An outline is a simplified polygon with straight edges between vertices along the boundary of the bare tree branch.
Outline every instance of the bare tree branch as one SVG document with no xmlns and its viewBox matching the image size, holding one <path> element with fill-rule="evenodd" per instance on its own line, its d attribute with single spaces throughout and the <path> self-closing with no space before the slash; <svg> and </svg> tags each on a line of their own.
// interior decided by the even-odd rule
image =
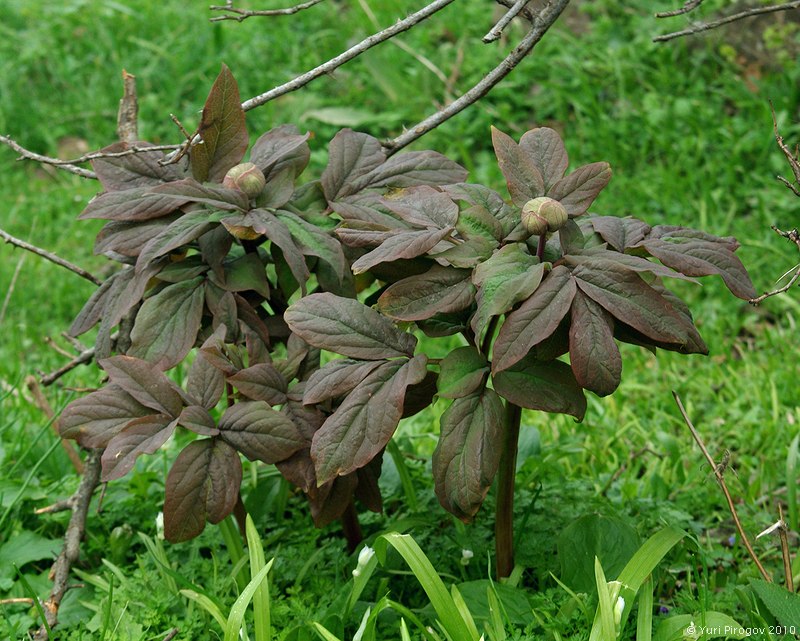
<svg viewBox="0 0 800 641">
<path fill-rule="evenodd" d="M 704 0 L 687 0 L 682 8 L 674 10 L 656 13 L 655 18 L 665 18 L 677 16 L 689 13 L 690 12 L 701 5 Z"/>
<path fill-rule="evenodd" d="M 797 188 L 800 183 L 800 161 L 796 152 L 792 152 L 785 143 L 783 138 L 780 134 L 778 129 L 777 118 L 772 104 L 770 103 L 771 112 L 773 123 L 773 128 L 775 140 L 788 162 L 793 173 L 795 184 L 790 183 L 787 179 L 781 176 L 777 176 L 777 179 L 785 184 L 796 196 L 800 197 L 800 189 Z"/>
<path fill-rule="evenodd" d="M 783 4 L 759 7 L 750 9 L 707 23 L 700 23 L 681 31 L 666 34 L 653 38 L 653 42 L 662 42 L 671 40 L 680 37 L 691 35 L 713 29 L 737 21 L 758 15 L 800 8 L 800 0 L 797 0 Z"/>
<path fill-rule="evenodd" d="M 236 15 L 223 15 L 210 18 L 211 22 L 227 20 L 233 20 L 240 22 L 251 17 L 262 16 L 276 16 L 291 15 L 312 7 L 324 0 L 312 0 L 286 8 L 281 9 L 261 10 L 250 10 L 234 8 L 232 0 L 228 0 L 224 6 L 216 5 L 209 6 L 211 11 L 227 11 Z"/>
<path fill-rule="evenodd" d="M 521 60 L 527 56 L 556 20 L 568 4 L 570 0 L 553 0 L 536 16 L 529 32 L 511 53 L 495 68 L 478 83 L 453 102 L 393 139 L 383 143 L 391 154 L 406 146 L 474 103 L 484 96 L 514 69 Z"/>
<path fill-rule="evenodd" d="M 794 274 L 787 284 L 780 288 L 767 292 L 756 298 L 750 299 L 748 302 L 754 306 L 759 304 L 767 298 L 784 293 L 794 286 L 800 278 L 800 267 L 799 265 Z M 796 228 L 789 231 L 782 231 L 773 225 L 772 228 L 778 234 L 794 243 L 800 250 L 800 233 Z"/>
<path fill-rule="evenodd" d="M 51 385 L 57 380 L 70 371 L 83 364 L 89 363 L 93 360 L 95 353 L 95 348 L 91 347 L 86 349 L 66 364 L 58 369 L 50 373 L 40 377 L 40 381 L 42 385 L 47 386 Z M 117 337 L 113 334 L 111 337 L 112 341 Z"/>
<path fill-rule="evenodd" d="M 484 43 L 490 43 L 500 38 L 504 29 L 525 7 L 529 0 L 517 0 L 487 34 L 482 39 Z"/>
<path fill-rule="evenodd" d="M 67 269 L 98 286 L 103 283 L 101 280 L 82 268 L 45 250 L 17 238 L 0 229 L 0 236 L 5 242 L 29 251 L 46 259 L 51 262 Z"/>
<path fill-rule="evenodd" d="M 20 159 L 26 159 L 35 161 L 46 164 L 58 166 L 59 168 L 82 177 L 92 179 L 97 179 L 95 172 L 78 167 L 72 163 L 63 161 L 59 159 L 38 154 L 23 147 L 9 137 L 4 135 L 0 135 L 0 143 L 6 145 L 21 155 Z"/>
<path fill-rule="evenodd" d="M 436 0 L 430 4 L 391 26 L 366 38 L 341 54 L 286 83 L 245 101 L 241 107 L 246 111 L 261 106 L 274 99 L 303 87 L 320 76 L 330 73 L 371 48 L 409 29 L 423 21 L 453 2 L 455 0 Z"/>
</svg>

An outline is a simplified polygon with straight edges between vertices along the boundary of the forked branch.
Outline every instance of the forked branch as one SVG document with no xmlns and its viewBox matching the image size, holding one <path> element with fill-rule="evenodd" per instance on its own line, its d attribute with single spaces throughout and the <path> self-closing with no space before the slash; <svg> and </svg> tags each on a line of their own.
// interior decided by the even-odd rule
<svg viewBox="0 0 800 641">
<path fill-rule="evenodd" d="M 684 6 L 678 9 L 669 11 L 659 12 L 655 14 L 655 18 L 664 18 L 673 17 L 686 14 L 697 8 L 702 4 L 703 0 L 687 0 L 684 5 Z"/>
<path fill-rule="evenodd" d="M 56 166 L 61 169 L 82 177 L 92 179 L 97 179 L 95 172 L 79 167 L 75 163 L 68 161 L 63 161 L 59 159 L 38 154 L 23 147 L 11 138 L 4 135 L 0 135 L 0 143 L 4 144 L 21 155 L 19 159 L 25 159 Z"/>
<path fill-rule="evenodd" d="M 767 298 L 784 293 L 794 286 L 800 278 L 800 266 L 798 266 L 794 274 L 785 286 L 776 289 L 765 293 L 758 297 L 749 300 L 748 302 L 754 305 L 757 305 Z M 791 241 L 800 249 L 800 233 L 796 228 L 788 231 L 783 231 L 772 225 L 772 229 L 781 236 Z"/>
<path fill-rule="evenodd" d="M 210 11 L 227 11 L 232 15 L 220 15 L 209 19 L 212 22 L 227 20 L 233 20 L 241 22 L 250 17 L 263 17 L 291 15 L 312 7 L 322 2 L 324 0 L 312 0 L 282 9 L 260 10 L 249 10 L 234 7 L 232 0 L 228 0 L 225 5 L 214 5 L 210 6 Z"/>
</svg>

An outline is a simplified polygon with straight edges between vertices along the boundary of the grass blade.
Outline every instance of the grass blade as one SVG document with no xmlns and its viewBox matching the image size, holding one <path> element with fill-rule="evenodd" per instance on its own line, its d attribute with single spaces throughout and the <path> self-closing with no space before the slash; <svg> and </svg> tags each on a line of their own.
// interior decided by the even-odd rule
<svg viewBox="0 0 800 641">
<path fill-rule="evenodd" d="M 25 577 L 20 571 L 18 567 L 14 563 L 13 567 L 17 574 L 24 591 L 32 600 L 38 614 L 47 633 L 47 638 L 52 638 L 52 632 L 46 617 L 42 606 L 40 600 L 30 584 Z"/>
<path fill-rule="evenodd" d="M 616 637 L 612 597 L 611 591 L 599 560 L 596 556 L 595 558 L 595 577 L 599 603 L 597 612 L 590 635 L 590 641 L 615 641 Z"/>
<path fill-rule="evenodd" d="M 225 629 L 224 641 L 236 641 L 243 622 L 245 611 L 257 589 L 258 589 L 266 578 L 273 565 L 274 559 L 271 559 L 252 579 L 247 585 L 235 602 L 230 611 Z"/>
<path fill-rule="evenodd" d="M 267 579 L 255 589 L 253 599 L 255 637 L 257 641 L 270 641 L 272 637 L 270 604 L 269 579 Z M 264 553 L 260 537 L 249 513 L 246 518 L 246 534 L 250 563 L 251 580 L 255 580 L 256 576 L 266 565 Z"/>
<path fill-rule="evenodd" d="M 653 605 L 654 601 L 652 577 L 648 577 L 643 584 L 639 598 L 639 606 L 637 620 L 637 626 L 636 641 L 652 641 L 652 635 Z"/>
<path fill-rule="evenodd" d="M 789 529 L 793 531 L 797 531 L 798 525 L 797 483 L 797 472 L 798 456 L 800 456 L 800 434 L 797 434 L 790 444 L 786 462 L 786 477 L 787 499 Z"/>
<path fill-rule="evenodd" d="M 187 598 L 195 602 L 199 605 L 214 618 L 223 630 L 225 630 L 226 624 L 226 620 L 220 609 L 209 597 L 204 594 L 199 593 L 191 589 L 181 589 L 180 593 Z"/>
</svg>

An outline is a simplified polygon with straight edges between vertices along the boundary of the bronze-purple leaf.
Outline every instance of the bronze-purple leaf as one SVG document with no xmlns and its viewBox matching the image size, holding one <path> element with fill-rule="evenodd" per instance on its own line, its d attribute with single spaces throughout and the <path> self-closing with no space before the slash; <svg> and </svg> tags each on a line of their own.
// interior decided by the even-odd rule
<svg viewBox="0 0 800 641">
<path fill-rule="evenodd" d="M 217 427 L 214 419 L 206 408 L 196 405 L 191 405 L 184 408 L 177 420 L 179 425 L 197 434 L 208 436 L 216 436 L 220 433 Z"/>
<path fill-rule="evenodd" d="M 424 255 L 452 233 L 453 227 L 441 229 L 434 229 L 401 231 L 388 237 L 380 246 L 357 259 L 352 265 L 352 270 L 354 274 L 362 273 L 381 263 L 386 263 L 401 259 L 410 259 Z"/>
<path fill-rule="evenodd" d="M 183 401 L 176 385 L 171 382 L 154 364 L 130 356 L 120 355 L 99 361 L 99 365 L 105 370 L 112 382 L 122 388 L 137 400 L 144 405 L 174 418 L 178 416 L 183 406 Z"/>
<path fill-rule="evenodd" d="M 242 477 L 242 467 L 238 452 L 218 438 L 195 440 L 182 450 L 171 467 L 166 480 L 164 510 L 164 530 L 166 539 L 174 543 L 190 540 L 202 532 L 207 521 L 213 524 L 218 523 L 231 514 L 238 498 Z"/>
<path fill-rule="evenodd" d="M 137 260 L 136 268 L 138 272 L 154 259 L 181 247 L 195 240 L 208 231 L 218 225 L 220 220 L 229 214 L 222 212 L 210 212 L 201 210 L 185 214 L 170 224 L 143 246 Z"/>
<path fill-rule="evenodd" d="M 380 365 L 382 361 L 364 361 L 349 359 L 337 359 L 327 363 L 320 369 L 312 373 L 307 382 L 303 397 L 303 404 L 312 405 L 320 403 L 346 395 Z"/>
<path fill-rule="evenodd" d="M 347 264 L 340 244 L 329 234 L 290 211 L 279 210 L 276 214 L 277 218 L 282 221 L 290 233 L 295 244 L 304 255 L 315 256 L 330 266 L 340 281 L 344 280 Z"/>
<path fill-rule="evenodd" d="M 237 189 L 231 189 L 218 185 L 202 184 L 196 180 L 189 178 L 169 183 L 152 188 L 151 194 L 173 198 L 183 202 L 192 202 L 207 205 L 213 208 L 228 211 L 240 211 L 248 209 L 249 205 L 247 196 L 241 191 Z"/>
<path fill-rule="evenodd" d="M 165 153 L 159 150 L 148 150 L 121 156 L 99 158 L 92 160 L 92 166 L 105 191 L 116 191 L 139 187 L 146 187 L 181 179 L 180 171 L 175 164 L 164 163 Z M 153 145 L 148 142 L 138 141 L 133 143 L 123 142 L 118 142 L 99 150 L 104 153 L 114 154 L 129 151 L 135 148 L 143 150 Z"/>
<path fill-rule="evenodd" d="M 458 205 L 452 200 L 448 194 L 428 186 L 416 186 L 402 190 L 384 198 L 385 205 L 407 223 L 416 227 L 444 229 L 455 226 L 458 219 L 459 211 Z"/>
<path fill-rule="evenodd" d="M 437 186 L 458 183 L 466 179 L 468 172 L 455 162 L 439 153 L 429 150 L 396 154 L 364 176 L 353 181 L 353 188 L 356 192 L 366 188 L 387 187 L 402 188 L 420 185 L 432 185 Z"/>
<path fill-rule="evenodd" d="M 321 182 L 325 196 L 329 202 L 334 201 L 357 192 L 364 187 L 356 186 L 356 181 L 369 173 L 384 162 L 386 157 L 380 142 L 372 136 L 347 129 L 343 129 L 337 133 L 331 141 L 329 147 L 329 159 L 328 164 L 321 177 Z"/>
<path fill-rule="evenodd" d="M 74 439 L 82 446 L 88 448 L 102 448 L 133 419 L 153 414 L 153 410 L 140 403 L 120 387 L 112 383 L 98 390 L 71 402 L 64 410 L 59 419 L 59 432 L 62 438 Z"/>
<path fill-rule="evenodd" d="M 177 424 L 177 419 L 173 419 L 165 414 L 157 414 L 132 420 L 109 442 L 102 456 L 102 472 L 101 481 L 106 482 L 122 478 L 132 469 L 138 456 L 142 454 L 151 454 L 158 450 L 171 436 Z"/>
<path fill-rule="evenodd" d="M 385 447 L 394 432 L 403 413 L 403 407 L 406 390 L 409 386 L 419 383 L 425 378 L 427 359 L 424 355 L 418 355 L 409 361 L 394 360 L 383 363 L 366 377 L 345 399 L 334 414 L 330 416 L 315 434 L 312 442 L 311 455 L 315 463 L 318 485 L 322 485 L 338 476 L 346 475 L 367 464 Z"/>
<path fill-rule="evenodd" d="M 286 224 L 270 212 L 264 209 L 253 209 L 245 216 L 243 224 L 251 226 L 258 233 L 263 234 L 276 246 L 280 249 L 292 274 L 300 286 L 304 294 L 306 290 L 305 285 L 310 275 L 307 265 Z"/>
<path fill-rule="evenodd" d="M 493 144 L 499 167 L 506 180 L 509 192 L 515 205 L 522 207 L 528 200 L 545 195 L 544 178 L 533 161 L 511 137 L 492 126 L 491 132 Z"/>
<path fill-rule="evenodd" d="M 151 220 L 171 214 L 187 203 L 191 202 L 191 198 L 168 194 L 154 193 L 152 187 L 141 187 L 119 191 L 115 191 L 102 194 L 92 199 L 80 215 L 78 219 L 92 219 L 96 218 L 128 222 Z"/>
<path fill-rule="evenodd" d="M 281 405 L 286 402 L 287 382 L 281 373 L 270 363 L 260 363 L 239 371 L 232 376 L 228 377 L 227 381 L 247 397 L 253 400 L 265 401 L 270 405 Z"/>
<path fill-rule="evenodd" d="M 509 401 L 521 407 L 548 412 L 569 414 L 582 421 L 586 408 L 586 398 L 569 365 L 561 361 L 555 360 L 543 362 L 529 356 L 510 368 L 494 374 L 492 380 L 495 391 Z"/>
<path fill-rule="evenodd" d="M 441 418 L 441 431 L 438 443 L 433 455 L 432 466 L 437 498 L 445 509 L 464 521 L 469 521 L 478 510 L 486 496 L 499 466 L 502 449 L 499 445 L 502 439 L 503 425 L 503 407 L 499 396 L 489 388 L 456 400 L 446 409 Z"/>
<path fill-rule="evenodd" d="M 545 127 L 541 127 L 527 131 L 521 138 L 519 144 L 521 151 L 525 153 L 539 171 L 543 179 L 545 193 L 559 180 L 564 176 L 568 166 L 568 156 L 563 142 L 560 136 L 555 130 Z"/>
<path fill-rule="evenodd" d="M 94 247 L 94 253 L 99 255 L 113 252 L 122 256 L 137 257 L 141 252 L 144 245 L 164 231 L 167 227 L 180 218 L 180 213 L 170 214 L 170 215 L 148 221 L 138 222 L 110 221 L 103 227 L 96 237 Z"/>
<path fill-rule="evenodd" d="M 565 208 L 570 218 L 576 217 L 585 213 L 602 189 L 607 185 L 611 178 L 611 169 L 607 162 L 598 162 L 580 167 L 556 183 L 548 192 L 548 197 L 558 200 Z"/>
<path fill-rule="evenodd" d="M 274 176 L 288 170 L 294 180 L 305 168 L 310 158 L 310 150 L 307 142 L 311 134 L 300 134 L 294 125 L 282 125 L 260 136 L 251 150 L 250 161 L 257 165 L 264 174 L 268 184 Z"/>
<path fill-rule="evenodd" d="M 412 355 L 417 341 L 413 336 L 396 328 L 392 322 L 371 308 L 355 300 L 341 297 L 328 293 L 319 293 L 302 298 L 287 309 L 285 319 L 291 330 L 313 346 L 353 358 L 375 360 Z"/>
<path fill-rule="evenodd" d="M 228 67 L 223 64 L 205 103 L 198 132 L 201 140 L 190 147 L 190 159 L 193 176 L 199 181 L 221 182 L 228 170 L 241 162 L 249 143 L 245 122 L 245 115 L 242 109 L 238 85 Z"/>
<path fill-rule="evenodd" d="M 614 322 L 610 314 L 578 289 L 571 307 L 571 322 L 569 336 L 570 363 L 576 379 L 581 386 L 601 396 L 609 395 L 619 386 L 622 368 L 621 356 L 613 336 Z"/>
<path fill-rule="evenodd" d="M 546 276 L 532 295 L 521 304 L 519 308 L 510 313 L 506 318 L 495 342 L 492 356 L 494 373 L 507 369 L 525 357 L 533 346 L 549 337 L 556 329 L 569 310 L 576 290 L 575 280 L 565 266 L 557 266 Z"/>
<path fill-rule="evenodd" d="M 467 308 L 474 301 L 475 287 L 470 280 L 471 270 L 451 268 L 435 265 L 425 273 L 408 277 L 393 284 L 378 299 L 378 309 L 386 315 L 399 320 L 412 321 L 428 319 L 437 314 L 457 311 Z"/>
<path fill-rule="evenodd" d="M 225 411 L 219 422 L 220 438 L 235 448 L 250 460 L 259 460 L 271 464 L 286 459 L 307 444 L 292 421 L 284 414 L 272 408 L 265 401 L 249 401 L 235 403 Z"/>
<path fill-rule="evenodd" d="M 596 232 L 612 247 L 619 252 L 624 252 L 627 248 L 635 246 L 644 239 L 651 230 L 650 225 L 632 217 L 600 216 L 590 216 L 589 221 Z"/>
</svg>

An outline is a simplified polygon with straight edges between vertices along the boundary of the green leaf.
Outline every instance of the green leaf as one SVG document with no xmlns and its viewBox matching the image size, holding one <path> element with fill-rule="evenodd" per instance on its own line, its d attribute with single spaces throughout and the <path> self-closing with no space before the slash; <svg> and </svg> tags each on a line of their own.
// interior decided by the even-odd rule
<svg viewBox="0 0 800 641">
<path fill-rule="evenodd" d="M 352 265 L 353 274 L 359 274 L 367 271 L 376 265 L 402 259 L 410 259 L 426 254 L 445 238 L 451 235 L 453 228 L 406 231 L 402 231 L 388 237 L 375 249 L 358 258 Z"/>
<path fill-rule="evenodd" d="M 752 588 L 779 624 L 786 627 L 797 626 L 800 621 L 800 595 L 790 592 L 784 587 L 761 580 L 750 579 L 750 584 Z"/>
<path fill-rule="evenodd" d="M 482 385 L 489 370 L 489 363 L 473 346 L 464 346 L 451 351 L 440 363 L 440 372 L 437 382 L 438 395 L 443 398 L 460 398 L 470 395 Z"/>
<path fill-rule="evenodd" d="M 501 224 L 503 237 L 507 236 L 520 220 L 519 211 L 510 205 L 495 191 L 479 184 L 460 183 L 453 185 L 447 185 L 442 188 L 456 201 L 460 200 L 474 206 L 480 206 L 487 210 Z"/>
<path fill-rule="evenodd" d="M 33 561 L 47 560 L 52 561 L 58 554 L 63 545 L 63 540 L 49 539 L 28 530 L 21 530 L 0 546 L 0 578 L 11 578 L 13 574 L 13 566 L 20 568 Z"/>
<path fill-rule="evenodd" d="M 545 191 L 543 176 L 532 159 L 520 147 L 510 136 L 492 127 L 491 132 L 493 145 L 498 162 L 498 165 L 506 180 L 509 192 L 515 205 L 522 207 L 528 200 L 544 195 Z"/>
<path fill-rule="evenodd" d="M 177 387 L 156 367 L 150 363 L 134 357 L 120 355 L 99 361 L 99 365 L 105 370 L 112 382 L 119 386 L 140 402 L 146 406 L 175 418 L 180 412 L 183 405 L 182 399 Z"/>
<path fill-rule="evenodd" d="M 604 574 L 602 566 L 599 559 L 595 556 L 594 563 L 595 584 L 598 596 L 598 606 L 596 622 L 592 629 L 590 636 L 590 641 L 615 641 L 617 637 L 615 629 L 612 595 Z"/>
<path fill-rule="evenodd" d="M 311 345 L 353 358 L 373 360 L 413 355 L 417 340 L 411 335 L 397 329 L 392 322 L 374 310 L 355 300 L 341 297 L 328 293 L 309 295 L 287 308 L 284 318 L 291 330 Z"/>
<path fill-rule="evenodd" d="M 240 401 L 226 409 L 218 424 L 221 439 L 243 454 L 250 460 L 260 460 L 269 464 L 284 460 L 308 444 L 289 417 L 271 407 L 264 401 Z"/>
<path fill-rule="evenodd" d="M 131 336 L 132 344 L 127 354 L 155 364 L 163 370 L 169 369 L 181 361 L 195 344 L 201 323 L 204 297 L 203 276 L 191 280 L 169 285 L 153 296 L 145 300 L 138 312 Z"/>
<path fill-rule="evenodd" d="M 467 239 L 479 238 L 488 241 L 496 248 L 498 242 L 503 239 L 504 235 L 502 226 L 492 213 L 483 205 L 474 205 L 458 213 L 456 228 L 461 236 Z"/>
<path fill-rule="evenodd" d="M 335 239 L 326 232 L 293 213 L 281 210 L 276 212 L 276 216 L 288 229 L 295 244 L 304 255 L 315 256 L 331 267 L 340 282 L 344 281 L 345 277 L 346 261 L 340 245 Z"/>
<path fill-rule="evenodd" d="M 533 163 L 543 178 L 544 190 L 547 191 L 564 176 L 568 166 L 568 156 L 563 142 L 560 136 L 555 130 L 545 127 L 541 127 L 527 131 L 520 139 L 519 148 Z"/>
<path fill-rule="evenodd" d="M 412 321 L 428 319 L 438 314 L 463 310 L 471 304 L 474 296 L 475 288 L 470 280 L 471 270 L 462 270 L 436 265 L 425 273 L 405 278 L 391 285 L 380 297 L 377 304 L 378 309 L 386 315 L 399 320 Z"/>
<path fill-rule="evenodd" d="M 580 167 L 556 183 L 548 192 L 548 197 L 558 200 L 565 208 L 570 218 L 584 214 L 597 196 L 611 179 L 611 169 L 607 162 L 598 162 Z"/>
<path fill-rule="evenodd" d="M 256 641 L 272 641 L 269 583 L 268 577 L 266 575 L 253 594 L 253 602 L 254 624 Z M 254 583 L 261 572 L 267 565 L 260 536 L 249 513 L 247 513 L 245 527 L 250 565 L 251 579 Z M 271 566 L 274 560 L 271 560 L 269 565 Z"/>
<path fill-rule="evenodd" d="M 246 609 L 256 593 L 267 579 L 269 572 L 271 571 L 274 559 L 272 559 L 259 570 L 243 590 L 231 608 L 226 624 L 225 629 L 224 641 L 238 641 L 243 622 Z"/>
<path fill-rule="evenodd" d="M 258 233 L 265 235 L 275 246 L 279 248 L 292 274 L 300 286 L 304 295 L 306 290 L 305 284 L 310 276 L 309 271 L 302 254 L 294 240 L 287 225 L 273 214 L 263 209 L 256 209 L 249 212 L 242 224 L 249 225 Z"/>
<path fill-rule="evenodd" d="M 526 299 L 518 309 L 510 313 L 506 318 L 494 344 L 492 357 L 494 373 L 507 369 L 525 357 L 532 347 L 549 337 L 556 329 L 569 310 L 576 291 L 576 284 L 569 270 L 563 266 L 557 266 L 548 274 L 530 297 Z"/>
<path fill-rule="evenodd" d="M 569 365 L 557 360 L 545 362 L 537 361 L 531 357 L 527 357 L 510 368 L 493 374 L 493 385 L 495 390 L 506 399 L 521 407 L 549 412 L 569 414 L 582 421 L 586 409 L 586 401 L 581 387 L 577 382 Z"/>
<path fill-rule="evenodd" d="M 212 87 L 204 106 L 198 132 L 201 141 L 190 146 L 190 159 L 193 176 L 200 182 L 210 181 L 221 182 L 228 170 L 239 163 L 242 159 L 249 143 L 245 122 L 245 115 L 242 109 L 238 85 L 228 67 L 224 63 Z"/>
<path fill-rule="evenodd" d="M 476 514 L 487 494 L 499 466 L 501 449 L 497 444 L 502 440 L 503 422 L 503 405 L 498 395 L 491 389 L 484 390 L 455 400 L 442 415 L 439 441 L 433 455 L 432 464 L 436 495 L 444 508 L 462 520 L 469 521 Z"/>
<path fill-rule="evenodd" d="M 477 309 L 471 320 L 471 325 L 478 341 L 481 339 L 490 319 L 508 312 L 518 303 L 531 296 L 538 287 L 544 275 L 544 264 L 539 262 L 537 258 L 529 254 L 522 243 L 513 243 L 504 246 L 483 263 L 477 266 L 473 273 L 472 281 L 478 288 L 476 295 Z"/>
<path fill-rule="evenodd" d="M 679 615 L 671 616 L 661 621 L 652 641 L 684 641 L 690 633 L 689 628 L 694 627 L 694 634 L 698 634 L 698 638 L 709 639 L 715 638 L 736 639 L 744 639 L 752 636 L 746 628 L 726 614 L 714 611 L 705 611 L 692 615 Z M 700 632 L 700 626 L 704 630 L 701 636 Z"/>
<path fill-rule="evenodd" d="M 267 300 L 270 295 L 270 290 L 264 263 L 259 255 L 255 253 L 247 253 L 226 263 L 224 267 L 224 279 L 219 283 L 212 273 L 210 280 L 229 292 L 255 292 Z"/>
<path fill-rule="evenodd" d="M 591 390 L 600 396 L 610 395 L 618 387 L 621 379 L 622 365 L 621 356 L 613 335 L 614 321 L 609 313 L 578 289 L 571 307 L 571 323 L 569 333 L 570 364 L 577 381 L 583 388 Z"/>
<path fill-rule="evenodd" d="M 345 399 L 337 409 L 314 435 L 311 448 L 311 455 L 315 463 L 318 486 L 340 476 L 348 474 L 366 465 L 384 448 L 394 432 L 402 415 L 406 390 L 410 386 L 420 382 L 425 378 L 427 358 L 423 355 L 419 355 L 408 361 L 394 360 L 382 364 L 368 375 Z"/>
<path fill-rule="evenodd" d="M 218 523 L 231 514 L 238 498 L 242 475 L 242 466 L 237 451 L 220 440 L 215 438 L 195 441 L 186 446 L 177 457 L 168 474 L 165 487 L 164 516 L 164 529 L 166 539 L 174 543 L 185 541 L 195 537 L 203 531 L 206 520 L 212 523 Z"/>
<path fill-rule="evenodd" d="M 142 454 L 153 454 L 170 438 L 177 424 L 178 420 L 163 414 L 157 414 L 132 420 L 109 442 L 102 456 L 102 474 L 101 481 L 106 482 L 122 478 L 132 469 L 138 456 Z"/>
</svg>

